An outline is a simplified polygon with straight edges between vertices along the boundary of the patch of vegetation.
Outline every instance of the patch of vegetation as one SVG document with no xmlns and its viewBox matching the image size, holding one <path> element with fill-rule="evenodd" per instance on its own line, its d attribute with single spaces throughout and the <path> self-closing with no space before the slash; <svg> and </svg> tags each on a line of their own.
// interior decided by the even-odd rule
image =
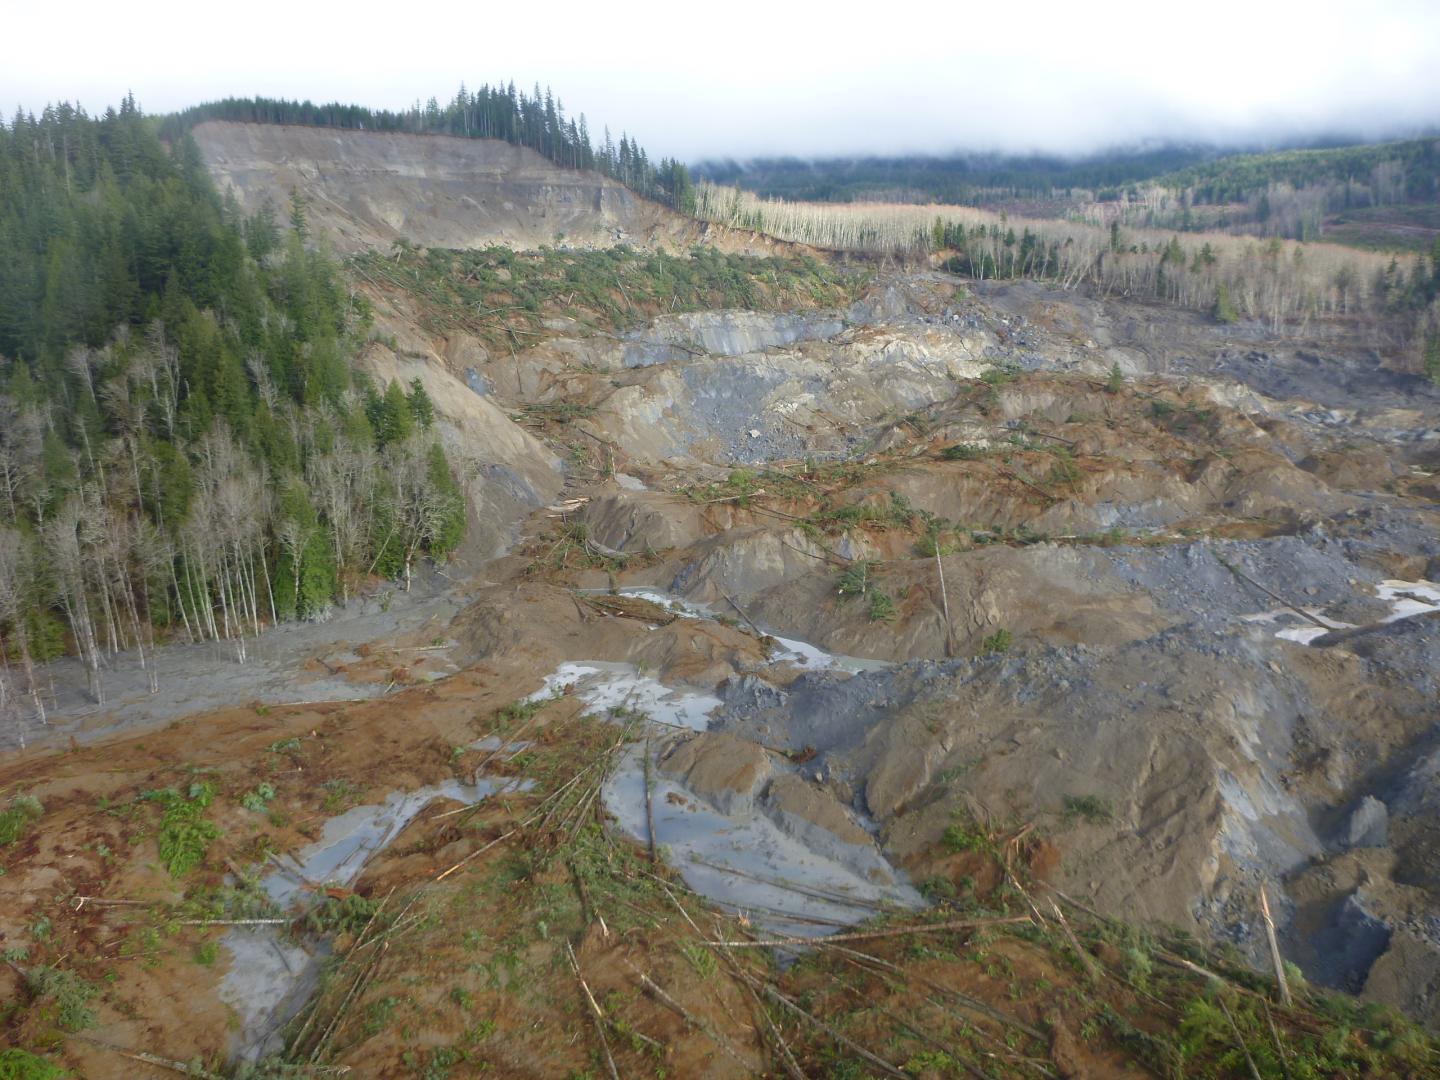
<svg viewBox="0 0 1440 1080">
<path fill-rule="evenodd" d="M 0 846 L 13 844 L 19 840 L 43 814 L 43 806 L 37 799 L 28 795 L 17 795 L 11 799 L 10 804 L 4 811 L 0 811 Z"/>
<path fill-rule="evenodd" d="M 1063 800 L 1063 820 L 1067 825 L 1076 821 L 1084 821 L 1091 824 L 1102 824 L 1112 821 L 1114 817 L 1114 808 L 1109 800 L 1096 795 L 1066 795 Z"/>
<path fill-rule="evenodd" d="M 870 589 L 878 564 L 868 560 L 858 560 L 850 565 L 841 575 L 837 584 L 837 592 L 841 597 L 864 596 Z"/>
<path fill-rule="evenodd" d="M 1000 628 L 994 633 L 983 639 L 980 645 L 980 655 L 987 655 L 1007 652 L 1012 644 L 1012 636 L 1008 629 Z"/>
<path fill-rule="evenodd" d="M 917 889 L 925 899 L 933 903 L 939 903 L 959 897 L 959 891 L 954 882 L 950 878 L 942 876 L 936 876 L 923 880 L 918 884 Z"/>
<path fill-rule="evenodd" d="M 215 788 L 208 782 L 191 783 L 186 796 L 170 789 L 147 792 L 140 798 L 159 803 L 163 808 L 158 838 L 159 855 L 172 877 L 182 877 L 203 861 L 210 845 L 220 834 L 219 828 L 202 816 L 214 800 Z"/>
<path fill-rule="evenodd" d="M 547 403 L 529 403 L 522 405 L 520 414 L 516 419 L 520 421 L 528 421 L 534 423 L 550 423 L 564 425 L 579 419 L 589 418 L 595 414 L 596 408 L 592 405 L 564 401 Z"/>
<path fill-rule="evenodd" d="M 825 507 L 811 515 L 809 523 L 828 532 L 840 532 L 863 526 L 872 526 L 882 528 L 910 528 L 920 515 L 900 493 L 892 492 L 888 501 L 883 502 L 863 501 L 835 507 Z"/>
<path fill-rule="evenodd" d="M 0 1049 L 0 1080 L 62 1080 L 70 1075 L 67 1071 L 47 1059 L 19 1048 Z"/>
<path fill-rule="evenodd" d="M 70 970 L 41 965 L 31 969 L 25 975 L 26 988 L 35 1002 L 50 1014 L 55 1024 L 65 1031 L 77 1032 L 93 1026 L 98 1022 L 90 1003 L 99 992 L 97 987 Z"/>
<path fill-rule="evenodd" d="M 348 778 L 339 777 L 328 779 L 320 786 L 325 793 L 321 808 L 328 813 L 336 813 L 348 807 L 356 800 L 363 789 Z"/>
<path fill-rule="evenodd" d="M 533 559 L 524 572 L 528 575 L 547 575 L 585 569 L 599 569 L 615 574 L 632 565 L 648 565 L 658 558 L 657 553 L 649 549 L 642 553 L 634 554 L 609 551 L 590 539 L 586 523 L 571 521 L 562 523 L 527 547 L 526 552 Z"/>
<path fill-rule="evenodd" d="M 511 725 L 528 720 L 556 699 L 551 695 L 544 696 L 521 699 L 504 706 L 496 712 L 496 719 L 502 725 Z"/>
<path fill-rule="evenodd" d="M 692 502 L 701 503 L 732 501 L 741 506 L 748 506 L 751 497 L 769 489 L 766 477 L 752 469 L 736 469 L 731 471 L 725 481 L 686 487 L 682 491 Z M 791 479 L 780 474 L 786 480 Z"/>
<path fill-rule="evenodd" d="M 209 921 L 216 920 L 231 920 L 278 917 L 280 908 L 260 884 L 259 875 L 252 871 L 234 885 L 223 885 L 212 888 L 195 888 L 190 890 L 183 901 L 175 910 L 175 915 L 180 918 Z"/>
<path fill-rule="evenodd" d="M 683 954 L 691 966 L 700 977 L 707 982 L 715 977 L 717 970 L 717 965 L 714 952 L 709 948 L 697 943 L 683 942 L 680 947 Z"/>
<path fill-rule="evenodd" d="M 219 947 L 217 943 L 212 941 L 205 941 L 196 946 L 193 957 L 195 963 L 201 966 L 209 967 L 214 965 L 219 955 Z"/>
<path fill-rule="evenodd" d="M 890 623 L 896 619 L 898 613 L 895 603 L 888 593 L 879 589 L 873 589 L 869 595 L 869 606 L 868 613 L 871 621 Z"/>
<path fill-rule="evenodd" d="M 276 796 L 276 791 L 273 785 L 267 782 L 261 782 L 255 789 L 244 794 L 240 800 L 243 808 L 252 812 L 262 813 L 266 811 L 269 802 L 273 801 Z"/>
<path fill-rule="evenodd" d="M 359 934 L 375 917 L 378 910 L 378 903 L 354 893 L 339 897 L 327 897 L 308 911 L 305 916 L 304 924 L 307 930 L 318 935 L 328 935 L 342 933 Z"/>
<path fill-rule="evenodd" d="M 972 818 L 963 819 L 947 827 L 942 835 L 942 844 L 949 850 L 954 853 L 985 851 L 991 848 L 991 840 L 989 834 L 980 823 Z"/>
<path fill-rule="evenodd" d="M 972 444 L 958 443 L 943 448 L 940 452 L 940 458 L 947 460 L 976 460 L 985 458 L 994 452 L 992 447 Z"/>
<path fill-rule="evenodd" d="M 1001 366 L 996 366 L 985 371 L 980 377 L 981 381 L 991 387 L 995 387 L 1009 383 L 1018 378 L 1019 371 L 1013 367 Z"/>
<path fill-rule="evenodd" d="M 587 329 L 618 330 L 633 327 L 661 313 L 731 308 L 784 311 L 842 307 L 859 296 L 869 273 L 830 266 L 810 258 L 761 258 L 726 254 L 700 246 L 687 255 L 641 252 L 622 244 L 606 250 L 541 249 L 523 253 L 500 247 L 471 250 L 418 249 L 399 244 L 390 255 L 372 251 L 355 257 L 351 264 L 374 283 L 406 291 L 422 301 L 423 318 L 436 332 L 460 327 L 493 349 L 525 347 L 552 333 L 545 320 L 570 319 Z"/>
<path fill-rule="evenodd" d="M 1046 477 L 1046 484 L 1053 486 L 1073 486 L 1082 476 L 1081 470 L 1069 450 L 1062 446 L 1055 446 L 1048 448 L 1054 457 L 1054 461 Z"/>
</svg>

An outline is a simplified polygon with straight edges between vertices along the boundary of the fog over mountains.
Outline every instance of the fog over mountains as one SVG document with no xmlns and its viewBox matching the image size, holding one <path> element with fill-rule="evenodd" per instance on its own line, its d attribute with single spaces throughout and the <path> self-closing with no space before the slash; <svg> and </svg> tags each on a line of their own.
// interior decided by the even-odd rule
<svg viewBox="0 0 1440 1080">
<path fill-rule="evenodd" d="M 353 5 L 344 17 L 263 0 L 241 21 L 158 2 L 141 18 L 86 0 L 73 15 L 85 31 L 60 68 L 46 50 L 17 51 L 0 74 L 0 102 L 37 110 L 50 100 L 74 99 L 94 111 L 132 91 L 147 112 L 161 112 L 232 94 L 357 101 L 398 109 L 448 87 L 500 78 L 551 85 L 562 100 L 586 107 L 593 131 L 624 126 L 656 152 L 679 158 L 980 151 L 1081 153 L 1148 140 L 1270 145 L 1325 136 L 1364 138 L 1412 135 L 1440 121 L 1440 8 L 1413 0 L 1389 0 L 1361 7 L 1322 0 L 1305 6 L 1225 0 L 1173 12 L 1129 0 L 1096 13 L 1056 3 L 1029 4 L 1023 13 L 966 5 L 882 14 L 836 10 L 819 19 L 809 9 L 742 0 L 721 12 L 644 3 L 626 5 L 623 18 L 608 8 L 562 3 L 537 27 L 531 9 L 485 10 L 445 2 L 427 10 L 425 19 L 398 19 L 375 3 Z M 44 40 L 49 13 L 34 5 L 8 17 L 13 40 Z"/>
</svg>

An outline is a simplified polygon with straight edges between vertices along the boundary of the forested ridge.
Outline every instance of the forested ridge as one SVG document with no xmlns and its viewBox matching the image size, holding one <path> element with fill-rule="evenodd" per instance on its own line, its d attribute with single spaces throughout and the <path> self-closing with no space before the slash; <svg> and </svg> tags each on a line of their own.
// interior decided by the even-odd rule
<svg viewBox="0 0 1440 1080">
<path fill-rule="evenodd" d="M 537 85 L 532 94 L 517 91 L 513 81 L 504 86 L 483 85 L 473 93 L 461 85 L 454 98 L 443 104 L 435 98 L 400 111 L 370 109 L 359 105 L 262 98 L 233 98 L 202 104 L 164 118 L 160 134 L 169 140 L 180 137 L 196 124 L 209 120 L 296 125 L 496 139 L 533 149 L 555 163 L 568 168 L 599 171 L 643 195 L 687 213 L 694 211 L 693 190 L 689 172 L 681 161 L 665 158 L 653 163 L 642 146 L 623 132 L 617 145 L 607 127 L 597 144 L 593 144 L 586 117 L 566 117 L 563 103 Z"/>
<path fill-rule="evenodd" d="M 433 409 L 421 386 L 373 386 L 352 364 L 370 326 L 368 305 L 309 237 L 303 203 L 246 217 L 218 195 L 188 137 L 162 143 L 158 124 L 129 100 L 96 118 L 65 104 L 0 125 L 0 661 L 23 670 L 36 708 L 45 708 L 31 666 L 71 648 L 84 660 L 97 701 L 106 654 L 138 647 L 142 664 L 158 639 L 230 639 L 243 660 L 245 637 L 286 617 L 320 617 L 370 575 L 405 576 L 421 554 L 444 555 L 460 542 L 465 522 L 464 498 L 432 428 Z"/>
<path fill-rule="evenodd" d="M 1429 137 L 1391 142 L 1287 149 L 1267 152 L 1232 152 L 1210 147 L 1170 146 L 1140 151 L 1123 150 L 1070 159 L 1043 155 L 1013 156 L 976 154 L 815 160 L 763 159 L 747 162 L 705 162 L 696 168 L 701 181 L 737 185 L 764 198 L 833 202 L 939 203 L 1003 209 L 1031 216 L 1083 219 L 1094 223 L 1195 232 L 1216 230 L 1305 241 L 1325 239 L 1362 248 L 1427 252 L 1440 232 L 1440 139 Z"/>
<path fill-rule="evenodd" d="M 1017 198 L 1049 198 L 1057 192 L 1068 194 L 1075 189 L 1113 190 L 1206 161 L 1215 151 L 1190 146 L 1166 146 L 1149 150 L 1115 151 L 1075 158 L 1038 154 L 1023 155 L 983 154 L 875 156 L 807 160 L 796 158 L 758 158 L 741 163 L 733 160 L 707 160 L 696 165 L 695 178 L 721 184 L 736 184 L 763 197 L 834 202 L 880 200 L 987 205 Z"/>
</svg>

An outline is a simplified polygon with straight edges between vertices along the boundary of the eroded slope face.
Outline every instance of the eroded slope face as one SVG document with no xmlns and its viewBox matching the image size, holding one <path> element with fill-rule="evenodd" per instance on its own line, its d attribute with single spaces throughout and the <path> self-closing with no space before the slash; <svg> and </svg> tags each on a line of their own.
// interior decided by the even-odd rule
<svg viewBox="0 0 1440 1080">
<path fill-rule="evenodd" d="M 1432 386 L 1384 372 L 1342 326 L 1304 344 L 1273 342 L 1189 315 L 1007 285 L 978 287 L 930 273 L 861 275 L 825 303 L 772 291 L 752 307 L 667 312 L 650 267 L 627 263 L 611 286 L 578 304 L 594 268 L 548 266 L 569 288 L 531 289 L 525 266 L 467 262 L 467 275 L 496 274 L 491 295 L 437 294 L 428 261 L 375 276 L 376 303 L 432 330 L 423 347 L 476 395 L 526 428 L 567 462 L 567 495 L 541 517 L 507 572 L 571 588 L 641 587 L 821 650 L 902 665 L 890 671 L 806 670 L 782 649 L 771 663 L 735 663 L 660 647 L 610 655 L 723 702 L 709 723 L 733 737 L 812 761 L 795 776 L 818 819 L 847 815 L 877 832 L 885 856 L 920 880 L 965 876 L 945 838 L 1030 821 L 1057 839 L 1065 855 L 1052 880 L 1114 913 L 1179 925 L 1258 950 L 1257 889 L 1270 888 L 1290 952 L 1320 981 L 1361 991 L 1375 966 L 1374 995 L 1428 1016 L 1426 972 L 1440 951 L 1421 914 L 1435 905 L 1417 867 L 1428 842 L 1424 799 L 1397 797 L 1395 773 L 1430 744 L 1440 547 L 1434 483 L 1440 399 Z M 513 652 L 544 668 L 583 658 L 506 602 L 504 612 L 479 605 L 463 638 L 487 656 Z M 665 782 L 699 806 L 774 818 L 773 777 L 717 791 L 689 764 Z M 498 333 L 465 313 L 520 308 L 536 307 Z M 1368 848 L 1394 802 L 1393 840 Z M 1321 872 L 1337 856 L 1368 874 Z"/>
<path fill-rule="evenodd" d="M 1290 951 L 1317 980 L 1359 992 L 1392 938 L 1408 952 L 1379 964 L 1372 994 L 1428 1016 L 1428 967 L 1440 956 L 1440 937 L 1422 930 L 1437 898 L 1412 883 L 1429 825 L 1396 791 L 1394 773 L 1433 744 L 1440 532 L 1433 479 L 1440 400 L 1432 386 L 1386 374 L 1338 336 L 1324 361 L 1306 347 L 1235 343 L 1201 320 L 1084 303 L 1065 313 L 1054 295 L 956 291 L 954 281 L 924 274 L 877 280 L 849 307 L 802 318 L 733 312 L 664 317 L 615 338 L 552 337 L 499 365 L 491 393 L 525 403 L 527 423 L 571 453 L 580 484 L 527 554 L 526 575 L 587 587 L 643 585 L 831 651 L 901 663 L 892 673 L 749 671 L 723 677 L 714 725 L 737 737 L 813 758 L 809 783 L 881 829 L 887 853 L 922 878 L 946 866 L 944 840 L 956 828 L 1033 821 L 1058 836 L 1066 855 L 1054 881 L 1104 907 L 1258 946 L 1258 888 L 1271 890 Z M 1394 801 L 1396 847 L 1364 863 L 1368 878 L 1309 870 L 1374 842 Z M 712 691 L 717 673 L 678 671 Z M 1339 961 L 1327 941 L 1354 945 Z"/>
<path fill-rule="evenodd" d="M 196 126 L 192 134 L 221 191 L 234 191 L 246 213 L 256 213 L 268 199 L 283 215 L 294 191 L 305 199 L 314 228 L 326 235 L 336 250 L 345 254 L 371 247 L 386 249 L 399 238 L 423 246 L 459 248 L 500 244 L 524 249 L 564 241 L 583 246 L 608 246 L 622 240 L 641 246 L 664 242 L 678 246 L 698 235 L 696 224 L 639 197 L 601 174 L 562 169 L 530 149 L 495 140 L 210 121 Z"/>
<path fill-rule="evenodd" d="M 352 264 L 377 313 L 366 361 L 380 378 L 422 379 L 470 476 L 483 536 L 501 537 L 534 506 L 510 555 L 488 562 L 449 627 L 414 615 L 381 645 L 316 652 L 315 673 L 360 680 L 378 701 L 227 710 L 196 751 L 186 731 L 157 733 L 110 761 L 105 795 L 128 809 L 94 824 L 76 770 L 99 769 L 95 747 L 31 784 L 51 816 L 8 881 L 32 909 L 69 871 L 87 895 L 147 895 L 172 919 L 185 889 L 156 867 L 144 790 L 213 778 L 223 835 L 204 874 L 217 888 L 226 870 L 315 844 L 330 819 L 458 782 L 503 778 L 510 793 L 471 808 L 427 806 L 324 898 L 360 911 L 395 892 L 392 959 L 372 972 L 362 918 L 340 923 L 341 977 L 317 995 L 300 1056 L 346 1064 L 441 1062 L 453 1050 L 504 1071 L 561 1074 L 595 1064 L 585 1046 L 553 1021 L 580 972 L 609 1016 L 622 1076 L 664 1065 L 677 1076 L 778 1073 L 781 1051 L 745 1018 L 750 992 L 791 994 L 915 1072 L 926 1047 L 867 1011 L 876 1000 L 903 1017 L 929 1005 L 842 983 L 815 968 L 727 977 L 733 956 L 703 944 L 767 932 L 818 937 L 879 913 L 910 920 L 921 897 L 1003 920 L 1031 918 L 1019 885 L 1154 927 L 1168 923 L 1263 959 L 1257 890 L 1268 888 L 1287 953 L 1315 980 L 1400 1006 L 1435 1025 L 1436 673 L 1440 666 L 1439 398 L 1421 383 L 1383 376 L 1339 327 L 1303 347 L 1240 334 L 1189 315 L 922 273 L 818 273 L 788 263 L 678 267 L 617 253 L 608 271 L 563 250 L 529 257 L 410 251 Z M 886 953 L 906 971 L 990 1002 L 1020 1022 L 925 1017 L 988 1070 L 1025 1075 L 1029 1062 L 994 1057 L 1006 1040 L 1074 1075 L 1130 1075 L 1159 1067 L 1111 1017 L 1141 1016 L 1157 1047 L 1184 1009 L 1135 940 L 1084 942 L 1111 977 L 1094 984 L 1071 955 L 1059 966 L 1015 944 L 1042 932 L 1027 923 L 1012 943 L 1002 928 Z M 146 1033 L 176 1058 L 233 1047 L 215 995 L 220 973 L 134 967 L 127 994 L 160 1000 L 177 984 L 211 1004 L 210 1024 L 156 1012 Z M 105 942 L 127 933 L 112 909 L 61 909 L 77 936 Z M 834 1046 L 785 1028 L 807 1074 L 832 1070 Z M 1227 1026 L 1218 1044 L 1162 1065 L 1181 1076 L 1230 1046 Z M 274 788 L 273 819 L 243 804 L 261 780 Z M 683 1012 L 659 1001 L 636 973 L 663 985 Z"/>
</svg>

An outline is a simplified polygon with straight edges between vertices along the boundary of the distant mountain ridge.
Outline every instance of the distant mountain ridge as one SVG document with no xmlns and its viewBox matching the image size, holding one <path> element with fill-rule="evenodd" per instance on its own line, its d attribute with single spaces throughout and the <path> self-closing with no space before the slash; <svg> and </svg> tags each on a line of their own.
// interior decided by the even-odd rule
<svg viewBox="0 0 1440 1080">
<path fill-rule="evenodd" d="M 1083 217 L 1098 221 L 1189 231 L 1216 229 L 1303 240 L 1326 238 L 1361 247 L 1429 252 L 1440 235 L 1440 135 L 1385 142 L 1313 145 L 1256 152 L 1196 144 L 1125 148 L 1087 156 L 974 154 L 842 157 L 824 159 L 770 158 L 702 162 L 693 168 L 698 179 L 742 188 L 764 197 L 797 201 L 935 203 L 978 206 L 1038 216 Z"/>
<path fill-rule="evenodd" d="M 885 191 L 909 190 L 914 197 L 905 201 L 970 202 L 977 196 L 1048 196 L 1057 190 L 1087 189 L 1106 195 L 1105 189 L 1150 182 L 1173 188 L 1202 185 L 1219 197 L 1276 182 L 1304 183 L 1351 178 L 1386 160 L 1414 166 L 1420 197 L 1434 197 L 1437 134 L 1370 143 L 1336 136 L 1265 148 L 1176 141 L 1110 149 L 1082 155 L 1036 153 L 960 152 L 949 154 L 844 155 L 810 158 L 779 156 L 704 159 L 691 166 L 695 178 L 740 186 L 763 196 L 826 201 L 857 201 Z"/>
</svg>

